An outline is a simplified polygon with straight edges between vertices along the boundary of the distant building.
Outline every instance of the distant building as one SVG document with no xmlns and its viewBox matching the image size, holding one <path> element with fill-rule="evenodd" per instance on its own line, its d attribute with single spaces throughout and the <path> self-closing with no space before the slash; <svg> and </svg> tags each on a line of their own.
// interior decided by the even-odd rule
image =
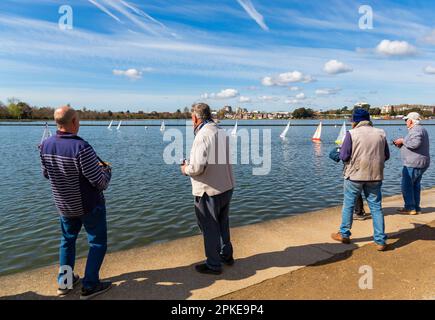
<svg viewBox="0 0 435 320">
<path fill-rule="evenodd" d="M 412 105 L 397 105 L 399 106 L 391 105 L 386 105 L 381 108 L 382 115 L 383 114 L 389 114 L 393 112 L 397 114 L 404 114 L 411 110 L 415 109 L 419 109 L 424 112 L 435 113 L 435 106 Z"/>
<path fill-rule="evenodd" d="M 226 106 L 222 109 L 227 113 L 233 113 L 232 107 L 230 106 Z"/>
<path fill-rule="evenodd" d="M 390 105 L 386 105 L 381 108 L 381 113 L 384 114 L 388 114 L 394 111 L 394 106 Z"/>
</svg>

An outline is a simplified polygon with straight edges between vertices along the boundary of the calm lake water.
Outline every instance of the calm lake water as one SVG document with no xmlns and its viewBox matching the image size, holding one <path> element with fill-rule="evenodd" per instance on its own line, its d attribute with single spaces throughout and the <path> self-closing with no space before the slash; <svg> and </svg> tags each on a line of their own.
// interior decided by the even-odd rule
<svg viewBox="0 0 435 320">
<path fill-rule="evenodd" d="M 199 233 L 194 214 L 190 182 L 188 178 L 181 176 L 178 165 L 166 165 L 162 157 L 163 151 L 170 142 L 165 142 L 158 126 L 149 126 L 147 131 L 143 126 L 121 127 L 120 131 L 94 126 L 83 126 L 79 134 L 92 145 L 102 159 L 112 162 L 113 168 L 112 183 L 106 193 L 109 231 L 109 248 L 111 252 L 194 235 Z M 341 122 L 325 121 L 326 124 L 336 123 L 338 127 L 324 126 L 322 144 L 313 144 L 310 139 L 314 132 L 317 121 L 294 121 L 293 123 L 308 126 L 290 127 L 287 140 L 282 141 L 279 136 L 288 121 L 240 122 L 244 129 L 270 129 L 272 136 L 272 171 L 266 176 L 252 176 L 253 165 L 238 165 L 234 167 L 237 185 L 232 202 L 231 226 L 239 226 L 298 214 L 341 204 L 342 198 L 342 165 L 335 163 L 327 157 L 340 130 Z M 0 126 L 0 275 L 57 263 L 60 232 L 58 218 L 51 196 L 49 183 L 41 175 L 37 145 L 42 137 L 43 126 Z M 401 164 L 399 150 L 392 147 L 392 158 L 386 165 L 386 178 L 383 190 L 385 195 L 400 194 Z M 379 123 L 396 125 L 382 127 L 387 133 L 389 141 L 393 138 L 405 135 L 407 131 L 403 121 Z M 431 167 L 424 177 L 423 185 L 426 189 L 435 185 L 435 173 Z M 84 231 L 78 242 L 78 257 L 87 255 L 87 245 Z M 431 137 L 435 137 L 435 126 L 426 126 Z M 157 125 L 159 121 L 136 122 L 134 124 Z M 434 158 L 435 145 L 432 139 L 431 153 Z M 167 124 L 183 124 L 184 122 L 167 121 Z"/>
</svg>

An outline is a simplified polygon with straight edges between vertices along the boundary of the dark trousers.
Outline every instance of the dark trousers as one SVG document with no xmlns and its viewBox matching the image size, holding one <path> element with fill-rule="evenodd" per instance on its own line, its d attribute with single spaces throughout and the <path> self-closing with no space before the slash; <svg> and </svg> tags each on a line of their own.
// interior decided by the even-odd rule
<svg viewBox="0 0 435 320">
<path fill-rule="evenodd" d="M 233 256 L 233 248 L 230 239 L 229 217 L 230 203 L 233 194 L 233 190 L 230 190 L 222 194 L 215 196 L 209 196 L 205 194 L 201 197 L 195 197 L 195 211 L 197 218 L 198 224 L 203 234 L 204 240 L 205 253 L 207 258 L 206 262 L 209 268 L 220 270 L 222 266 L 221 259 L 227 259 Z"/>
<path fill-rule="evenodd" d="M 364 215 L 365 213 L 363 201 L 362 195 L 360 194 L 356 201 L 355 206 L 354 214 L 355 213 L 357 215 Z"/>
</svg>

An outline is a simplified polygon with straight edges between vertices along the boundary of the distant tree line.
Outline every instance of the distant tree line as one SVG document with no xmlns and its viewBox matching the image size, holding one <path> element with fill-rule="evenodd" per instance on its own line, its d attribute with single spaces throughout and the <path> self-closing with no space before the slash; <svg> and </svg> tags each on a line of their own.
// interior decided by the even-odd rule
<svg viewBox="0 0 435 320">
<path fill-rule="evenodd" d="M 297 108 L 299 109 L 295 109 L 292 114 L 292 117 L 296 119 L 303 119 L 314 118 L 315 116 L 315 111 L 309 108 Z"/>
<path fill-rule="evenodd" d="M 107 120 L 114 119 L 118 120 L 163 119 L 188 119 L 192 117 L 189 108 L 185 107 L 182 112 L 180 108 L 175 112 L 159 112 L 155 111 L 149 112 L 139 111 L 135 112 L 125 111 L 114 112 L 110 111 L 99 111 L 89 110 L 85 107 L 77 111 L 81 120 Z M 0 119 L 13 120 L 52 120 L 55 109 L 50 107 L 43 107 L 31 106 L 25 102 L 20 101 L 14 98 L 8 99 L 7 105 L 0 101 Z"/>
</svg>

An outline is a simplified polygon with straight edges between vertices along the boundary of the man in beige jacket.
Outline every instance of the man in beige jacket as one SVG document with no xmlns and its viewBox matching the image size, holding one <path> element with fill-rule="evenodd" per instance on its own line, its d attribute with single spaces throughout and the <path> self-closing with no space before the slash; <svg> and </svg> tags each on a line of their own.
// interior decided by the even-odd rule
<svg viewBox="0 0 435 320">
<path fill-rule="evenodd" d="M 346 136 L 340 151 L 340 159 L 345 162 L 344 179 L 344 196 L 342 214 L 342 222 L 339 232 L 332 234 L 332 238 L 337 241 L 348 244 L 350 240 L 354 208 L 357 197 L 364 193 L 371 212 L 374 231 L 374 241 L 377 246 L 377 250 L 382 251 L 386 250 L 386 240 L 384 216 L 382 205 L 382 183 L 384 179 L 384 169 L 385 163 L 390 157 L 390 153 L 384 130 L 373 127 L 368 110 L 360 108 L 355 109 L 352 117 L 353 129 L 347 132 Z"/>
<path fill-rule="evenodd" d="M 184 162 L 181 168 L 183 174 L 191 177 L 192 189 L 195 205 L 195 210 L 199 226 L 203 234 L 205 250 L 207 261 L 194 267 L 200 273 L 217 275 L 222 273 L 222 263 L 229 265 L 234 265 L 233 248 L 230 240 L 229 217 L 230 202 L 235 184 L 230 160 L 229 141 L 226 131 L 220 128 L 212 119 L 210 107 L 202 102 L 192 106 L 192 118 L 195 135 L 189 162 Z"/>
</svg>

